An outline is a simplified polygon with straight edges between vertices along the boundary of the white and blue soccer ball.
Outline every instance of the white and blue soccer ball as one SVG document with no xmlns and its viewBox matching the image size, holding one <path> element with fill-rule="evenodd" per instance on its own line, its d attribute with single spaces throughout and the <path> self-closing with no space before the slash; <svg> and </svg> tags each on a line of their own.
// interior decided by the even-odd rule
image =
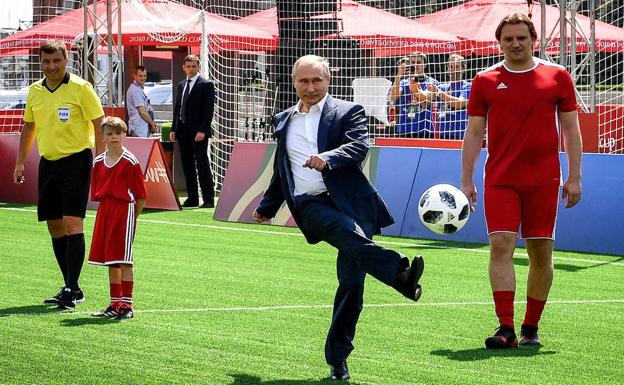
<svg viewBox="0 0 624 385">
<path fill-rule="evenodd" d="M 465 194 L 459 189 L 454 186 L 447 184 L 437 184 L 426 190 L 419 199 L 418 210 L 420 220 L 431 231 L 438 234 L 452 234 L 462 229 L 469 219 L 470 211 L 470 204 Z"/>
</svg>

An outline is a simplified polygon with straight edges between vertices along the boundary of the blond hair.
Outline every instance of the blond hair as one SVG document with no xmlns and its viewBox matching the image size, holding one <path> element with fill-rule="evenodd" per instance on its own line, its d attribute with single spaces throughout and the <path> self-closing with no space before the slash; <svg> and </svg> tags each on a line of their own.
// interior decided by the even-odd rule
<svg viewBox="0 0 624 385">
<path fill-rule="evenodd" d="M 464 56 L 457 54 L 450 54 L 448 59 L 448 63 L 454 62 L 458 62 L 460 63 L 462 68 L 465 69 L 466 69 L 466 65 Z"/>
<path fill-rule="evenodd" d="M 118 134 L 123 133 L 127 133 L 128 129 L 126 124 L 121 118 L 113 116 L 108 116 L 103 119 L 100 128 L 103 133 L 107 128 L 113 131 Z"/>
</svg>

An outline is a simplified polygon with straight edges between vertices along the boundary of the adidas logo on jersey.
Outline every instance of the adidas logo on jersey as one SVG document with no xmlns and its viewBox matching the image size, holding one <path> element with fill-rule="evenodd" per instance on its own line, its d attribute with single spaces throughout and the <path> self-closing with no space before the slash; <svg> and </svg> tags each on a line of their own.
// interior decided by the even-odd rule
<svg viewBox="0 0 624 385">
<path fill-rule="evenodd" d="M 507 89 L 507 86 L 502 82 L 497 86 L 497 90 L 503 89 Z"/>
</svg>

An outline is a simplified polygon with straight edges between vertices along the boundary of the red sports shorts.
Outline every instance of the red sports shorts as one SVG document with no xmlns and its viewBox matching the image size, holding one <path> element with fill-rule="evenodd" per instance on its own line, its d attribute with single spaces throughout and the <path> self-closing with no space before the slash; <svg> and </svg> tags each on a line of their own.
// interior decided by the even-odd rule
<svg viewBox="0 0 624 385">
<path fill-rule="evenodd" d="M 496 185 L 484 187 L 484 209 L 488 235 L 497 232 L 508 232 L 517 233 L 521 226 L 520 238 L 541 238 L 554 239 L 556 221 L 559 199 L 559 185 L 533 186 L 502 186 Z"/>
<path fill-rule="evenodd" d="M 128 264 L 133 265 L 133 243 L 136 225 L 135 207 L 135 203 L 131 203 L 113 199 L 108 199 L 101 202 L 98 208 L 94 228 L 88 262 L 97 265 Z"/>
</svg>

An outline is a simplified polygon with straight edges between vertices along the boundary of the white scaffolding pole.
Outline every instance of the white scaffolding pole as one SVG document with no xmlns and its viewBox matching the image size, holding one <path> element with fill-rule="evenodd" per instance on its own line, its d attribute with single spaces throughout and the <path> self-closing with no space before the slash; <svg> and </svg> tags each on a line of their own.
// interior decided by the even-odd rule
<svg viewBox="0 0 624 385">
<path fill-rule="evenodd" d="M 122 74 L 123 63 L 122 46 L 121 0 L 94 1 L 90 5 L 88 0 L 83 0 L 84 17 L 82 42 L 83 52 L 82 74 L 84 78 L 92 83 L 97 94 L 105 106 L 121 106 L 123 93 Z M 106 65 L 98 60 L 98 50 L 104 50 L 107 56 Z M 113 34 L 113 25 L 116 21 L 118 29 L 116 43 Z M 105 6 L 105 11 L 99 8 Z"/>
<path fill-rule="evenodd" d="M 202 34 L 200 42 L 200 72 L 202 77 L 209 79 L 208 56 L 208 33 L 206 13 L 203 9 L 201 12 L 201 16 Z"/>
</svg>

